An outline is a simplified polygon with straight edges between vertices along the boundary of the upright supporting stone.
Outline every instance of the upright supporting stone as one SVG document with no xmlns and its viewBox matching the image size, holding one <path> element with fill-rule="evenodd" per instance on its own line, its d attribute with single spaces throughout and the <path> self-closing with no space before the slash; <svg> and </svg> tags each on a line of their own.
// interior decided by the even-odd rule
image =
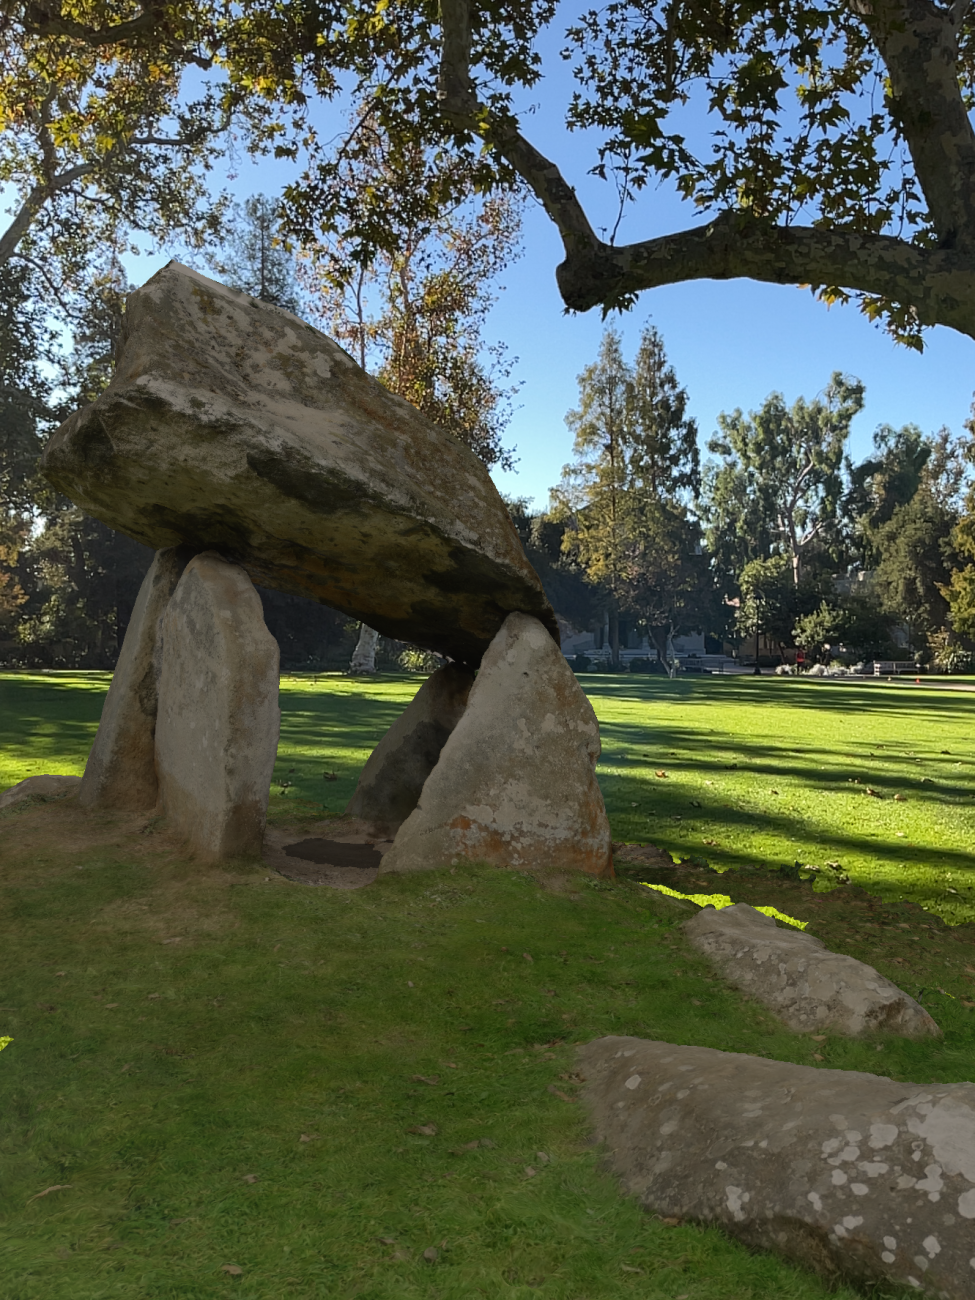
<svg viewBox="0 0 975 1300">
<path fill-rule="evenodd" d="M 513 612 L 486 651 L 463 714 L 444 745 L 439 760 L 424 785 L 417 808 L 402 825 L 379 871 L 417 871 L 463 860 L 526 868 L 562 867 L 599 875 L 611 873 L 611 840 L 609 824 L 594 769 L 600 750 L 598 726 L 593 710 L 552 637 L 537 619 Z"/>
<path fill-rule="evenodd" d="M 185 838 L 193 852 L 207 860 L 260 856 L 279 732 L 278 684 L 279 650 L 264 623 L 260 599 L 244 570 L 209 551 L 195 557 L 187 566 L 162 620 L 162 652 L 156 739 L 156 764 L 162 808 L 174 830 Z"/>
<path fill-rule="evenodd" d="M 416 808 L 424 784 L 437 763 L 444 745 L 463 714 L 474 679 L 473 673 L 456 665 L 444 665 L 428 678 L 404 712 L 387 732 L 366 763 L 346 812 L 369 823 L 377 833 L 392 834 Z"/>
<path fill-rule="evenodd" d="M 192 552 L 189 548 L 178 547 L 158 551 L 141 585 L 105 703 L 97 733 L 80 786 L 79 801 L 86 807 L 147 812 L 157 804 L 158 793 L 154 748 L 159 670 L 159 623 Z"/>
</svg>

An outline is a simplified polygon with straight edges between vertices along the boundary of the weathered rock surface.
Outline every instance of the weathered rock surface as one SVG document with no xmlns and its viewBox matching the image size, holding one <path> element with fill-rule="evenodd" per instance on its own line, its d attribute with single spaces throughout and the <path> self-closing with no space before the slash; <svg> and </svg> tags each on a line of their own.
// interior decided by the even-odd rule
<svg viewBox="0 0 975 1300">
<path fill-rule="evenodd" d="M 474 679 L 473 672 L 456 665 L 444 665 L 427 679 L 407 708 L 385 735 L 367 761 L 345 815 L 360 818 L 380 834 L 393 833 L 416 808 L 423 786 L 438 760 L 444 745 L 463 714 Z"/>
<path fill-rule="evenodd" d="M 593 770 L 600 751 L 598 726 L 592 708 L 557 646 L 539 621 L 522 613 L 511 613 L 485 653 L 464 713 L 444 745 L 439 760 L 423 786 L 418 805 L 400 828 L 379 871 L 417 871 L 463 860 L 526 868 L 562 867 L 597 874 L 611 873 L 611 836 L 603 799 Z"/>
<path fill-rule="evenodd" d="M 197 551 L 213 548 L 268 587 L 317 598 L 385 633 L 475 664 L 511 610 L 536 615 L 558 637 L 554 616 L 498 491 L 473 452 L 365 373 L 338 345 L 290 313 L 229 289 L 173 261 L 129 297 L 115 376 L 95 403 L 72 416 L 50 439 L 42 463 L 48 479 L 90 514 L 156 550 L 185 543 Z"/>
<path fill-rule="evenodd" d="M 770 1007 L 791 1028 L 799 1032 L 826 1029 L 838 1034 L 856 1035 L 873 1032 L 890 1032 L 914 1038 L 941 1034 L 934 1020 L 917 1002 L 869 966 L 850 957 L 828 951 L 820 939 L 789 926 L 781 925 L 751 906 L 741 903 L 719 910 L 705 908 L 683 926 L 694 947 L 708 956 L 731 983 Z"/>
<path fill-rule="evenodd" d="M 86 766 L 79 797 L 83 806 L 137 811 L 155 808 L 158 797 L 154 744 L 156 721 L 161 619 L 192 552 L 186 547 L 158 551 L 140 588 L 102 713 L 100 723 Z"/>
<path fill-rule="evenodd" d="M 32 797 L 38 797 L 46 799 L 55 798 L 77 791 L 82 779 L 76 776 L 43 774 L 30 777 L 23 780 L 0 794 L 0 810 Z"/>
<path fill-rule="evenodd" d="M 609 1163 L 625 1189 L 654 1213 L 718 1225 L 754 1248 L 772 1250 L 827 1275 L 841 1274 L 859 1282 L 882 1280 L 922 1289 L 946 1300 L 970 1300 L 975 1291 L 975 1084 L 919 1086 L 863 1073 L 816 1069 L 698 1047 L 684 1047 L 626 1037 L 606 1037 L 583 1046 L 577 1054 L 586 1080 L 585 1096 L 598 1137 L 609 1149 Z"/>
<path fill-rule="evenodd" d="M 173 829 L 185 838 L 192 852 L 207 860 L 260 855 L 280 722 L 278 702 L 279 647 L 264 625 L 260 599 L 243 569 L 210 552 L 189 561 L 162 618 L 162 645 L 155 744 L 161 806 Z"/>
</svg>

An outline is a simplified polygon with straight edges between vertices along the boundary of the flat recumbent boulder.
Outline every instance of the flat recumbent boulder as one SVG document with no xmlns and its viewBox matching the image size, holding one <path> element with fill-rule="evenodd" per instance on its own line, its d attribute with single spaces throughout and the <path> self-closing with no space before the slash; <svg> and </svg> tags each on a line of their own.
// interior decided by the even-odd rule
<svg viewBox="0 0 975 1300">
<path fill-rule="evenodd" d="M 474 667 L 510 611 L 533 614 L 558 638 L 555 618 L 508 513 L 485 467 L 466 446 L 364 372 L 337 344 L 287 311 L 250 298 L 172 261 L 129 297 L 114 378 L 95 403 L 74 414 L 49 440 L 42 465 L 48 480 L 95 518 L 155 549 L 185 545 L 196 551 L 211 550 L 242 566 L 256 583 L 322 601 L 397 639 L 411 641 Z"/>
<path fill-rule="evenodd" d="M 897 1283 L 946 1300 L 970 1300 L 975 1292 L 975 1085 L 969 1083 L 917 1085 L 870 1074 L 813 1068 L 705 1048 L 681 1046 L 629 1037 L 606 1037 L 584 1045 L 577 1054 L 586 1080 L 585 1097 L 596 1132 L 624 1189 L 653 1213 L 718 1226 L 753 1248 L 774 1251 L 830 1277 L 844 1276 L 861 1283 Z"/>
<path fill-rule="evenodd" d="M 786 925 L 777 925 L 774 919 L 743 903 L 718 910 L 706 907 L 682 927 L 694 946 L 711 959 L 728 981 L 771 1008 L 791 1029 L 801 1032 L 823 1030 L 850 1035 L 878 1032 L 896 1033 L 908 1037 L 938 1036 L 941 1032 L 933 1019 L 919 1003 L 868 965 L 846 955 L 830 952 L 818 938 Z"/>
</svg>

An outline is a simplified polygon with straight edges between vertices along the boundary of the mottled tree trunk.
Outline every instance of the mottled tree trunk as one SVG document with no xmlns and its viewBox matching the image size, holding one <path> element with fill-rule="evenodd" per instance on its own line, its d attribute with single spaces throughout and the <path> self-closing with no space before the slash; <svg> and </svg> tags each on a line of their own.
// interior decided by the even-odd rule
<svg viewBox="0 0 975 1300">
<path fill-rule="evenodd" d="M 360 629 L 359 638 L 350 663 L 350 673 L 354 675 L 367 675 L 376 673 L 375 656 L 379 633 L 362 622 Z"/>
</svg>

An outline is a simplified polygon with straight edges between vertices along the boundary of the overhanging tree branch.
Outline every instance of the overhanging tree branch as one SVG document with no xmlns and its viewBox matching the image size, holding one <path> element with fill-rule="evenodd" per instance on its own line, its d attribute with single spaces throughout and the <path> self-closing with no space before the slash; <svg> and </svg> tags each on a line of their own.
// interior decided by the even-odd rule
<svg viewBox="0 0 975 1300">
<path fill-rule="evenodd" d="M 895 237 L 807 227 L 780 227 L 731 212 L 702 227 L 616 248 L 602 243 L 590 256 L 568 256 L 556 271 L 562 297 L 569 307 L 583 312 L 594 306 L 624 303 L 638 291 L 689 280 L 749 278 L 770 283 L 819 286 L 838 286 L 912 305 L 920 325 L 947 324 L 975 338 L 975 258 L 955 250 L 925 250 Z"/>
<path fill-rule="evenodd" d="M 579 311 L 626 306 L 639 291 L 690 280 L 748 278 L 771 283 L 838 288 L 909 306 L 919 325 L 945 324 L 975 338 L 975 139 L 958 86 L 952 17 L 926 0 L 849 0 L 850 5 L 869 27 L 890 70 L 902 128 L 914 156 L 919 178 L 941 238 L 940 249 L 925 249 L 897 237 L 815 227 L 776 226 L 742 212 L 726 212 L 705 226 L 623 246 L 611 246 L 598 239 L 576 194 L 556 166 L 523 138 L 513 117 L 498 118 L 478 100 L 470 77 L 471 33 L 469 0 L 441 0 L 442 45 L 439 84 L 440 105 L 451 128 L 479 135 L 527 182 L 560 232 L 566 255 L 556 274 L 565 305 Z M 923 31 L 910 45 L 919 23 Z"/>
</svg>

